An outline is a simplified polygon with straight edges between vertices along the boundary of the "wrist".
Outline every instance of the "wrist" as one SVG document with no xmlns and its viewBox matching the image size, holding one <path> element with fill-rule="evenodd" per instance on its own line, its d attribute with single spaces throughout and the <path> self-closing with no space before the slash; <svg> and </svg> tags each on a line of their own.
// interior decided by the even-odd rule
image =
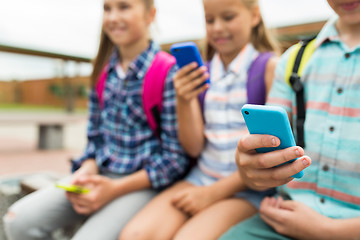
<svg viewBox="0 0 360 240">
<path fill-rule="evenodd" d="M 83 172 L 82 173 L 91 175 L 92 174 L 98 174 L 99 172 L 95 159 L 86 159 L 81 165 L 79 172 Z"/>
<path fill-rule="evenodd" d="M 219 188 L 218 190 L 215 184 L 213 184 L 209 186 L 204 187 L 208 190 L 206 190 L 209 197 L 214 202 L 218 201 L 224 198 L 221 193 L 222 192 Z"/>
</svg>

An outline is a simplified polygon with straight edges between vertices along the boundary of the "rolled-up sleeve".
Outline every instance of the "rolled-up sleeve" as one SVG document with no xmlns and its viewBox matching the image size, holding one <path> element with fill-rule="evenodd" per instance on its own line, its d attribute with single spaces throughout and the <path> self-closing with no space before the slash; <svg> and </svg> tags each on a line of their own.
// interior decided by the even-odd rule
<svg viewBox="0 0 360 240">
<path fill-rule="evenodd" d="M 82 155 L 77 159 L 72 162 L 72 171 L 76 171 L 81 165 L 84 161 L 91 158 L 96 159 L 96 151 L 101 148 L 104 143 L 102 134 L 100 129 L 101 123 L 101 108 L 99 104 L 98 93 L 93 89 L 89 93 L 88 109 L 89 117 L 87 129 L 87 138 L 88 140 L 87 145 Z"/>
<path fill-rule="evenodd" d="M 177 68 L 174 66 L 169 72 L 165 83 L 163 95 L 163 108 L 161 114 L 161 146 L 160 151 L 152 155 L 151 159 L 148 159 L 144 167 L 147 172 L 153 188 L 157 189 L 161 189 L 169 185 L 182 178 L 188 169 L 189 165 L 189 161 L 178 139 L 178 130 L 176 110 L 175 91 L 172 78 Z"/>
</svg>

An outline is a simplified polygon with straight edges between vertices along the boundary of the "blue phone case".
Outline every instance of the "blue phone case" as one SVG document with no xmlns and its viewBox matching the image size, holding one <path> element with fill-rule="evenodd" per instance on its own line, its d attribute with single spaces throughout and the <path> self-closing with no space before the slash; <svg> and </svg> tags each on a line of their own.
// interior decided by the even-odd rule
<svg viewBox="0 0 360 240">
<path fill-rule="evenodd" d="M 170 49 L 172 55 L 176 58 L 177 64 L 180 68 L 192 62 L 197 62 L 198 66 L 204 66 L 204 64 L 197 46 L 194 42 L 183 42 L 181 43 L 177 43 L 172 45 Z M 208 79 L 203 83 L 207 83 L 210 84 L 210 80 Z"/>
<path fill-rule="evenodd" d="M 263 153 L 295 146 L 296 145 L 291 127 L 288 118 L 287 112 L 283 108 L 275 106 L 267 106 L 261 105 L 245 104 L 242 108 L 242 113 L 246 124 L 248 129 L 251 134 L 266 134 L 275 136 L 279 138 L 281 143 L 278 147 L 262 148 L 256 149 L 256 152 Z M 292 176 L 292 177 L 296 178 L 300 178 L 304 175 L 303 171 L 302 171 Z M 297 159 L 295 159 L 288 161 L 291 162 Z"/>
</svg>

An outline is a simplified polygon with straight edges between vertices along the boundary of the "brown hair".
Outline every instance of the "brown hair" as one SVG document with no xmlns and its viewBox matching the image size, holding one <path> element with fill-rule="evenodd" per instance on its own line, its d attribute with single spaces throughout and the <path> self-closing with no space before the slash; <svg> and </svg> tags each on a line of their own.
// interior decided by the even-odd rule
<svg viewBox="0 0 360 240">
<path fill-rule="evenodd" d="M 256 50 L 260 52 L 274 52 L 277 54 L 281 53 L 280 52 L 280 48 L 277 42 L 266 27 L 261 16 L 260 17 L 260 21 L 257 26 L 255 26 L 252 30 L 250 38 L 250 41 Z M 257 6 L 259 6 L 258 0 L 241 0 L 246 7 L 250 10 L 252 10 Z M 213 56 L 215 52 L 215 50 L 208 42 L 207 44 L 207 54 L 206 58 L 209 62 Z"/>
<path fill-rule="evenodd" d="M 93 69 L 92 73 L 90 77 L 91 82 L 91 86 L 93 87 L 95 86 L 102 71 L 105 65 L 109 59 L 111 54 L 113 51 L 115 46 L 108 36 L 107 36 L 103 30 L 101 30 L 101 35 L 99 47 L 97 55 L 93 62 Z M 142 0 L 147 10 L 151 9 L 154 5 L 154 0 Z"/>
</svg>

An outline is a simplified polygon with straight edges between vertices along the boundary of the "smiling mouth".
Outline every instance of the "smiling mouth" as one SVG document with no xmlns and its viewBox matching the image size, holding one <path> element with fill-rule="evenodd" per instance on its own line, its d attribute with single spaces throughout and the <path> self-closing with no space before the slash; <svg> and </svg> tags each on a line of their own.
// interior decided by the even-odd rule
<svg viewBox="0 0 360 240">
<path fill-rule="evenodd" d="M 222 38 L 216 38 L 215 41 L 216 43 L 221 44 L 226 42 L 230 39 L 228 38 L 224 38 L 226 37 Z"/>
<path fill-rule="evenodd" d="M 341 6 L 344 10 L 349 11 L 355 10 L 360 4 L 360 2 L 349 2 L 351 3 L 347 3 L 341 4 Z"/>
</svg>

